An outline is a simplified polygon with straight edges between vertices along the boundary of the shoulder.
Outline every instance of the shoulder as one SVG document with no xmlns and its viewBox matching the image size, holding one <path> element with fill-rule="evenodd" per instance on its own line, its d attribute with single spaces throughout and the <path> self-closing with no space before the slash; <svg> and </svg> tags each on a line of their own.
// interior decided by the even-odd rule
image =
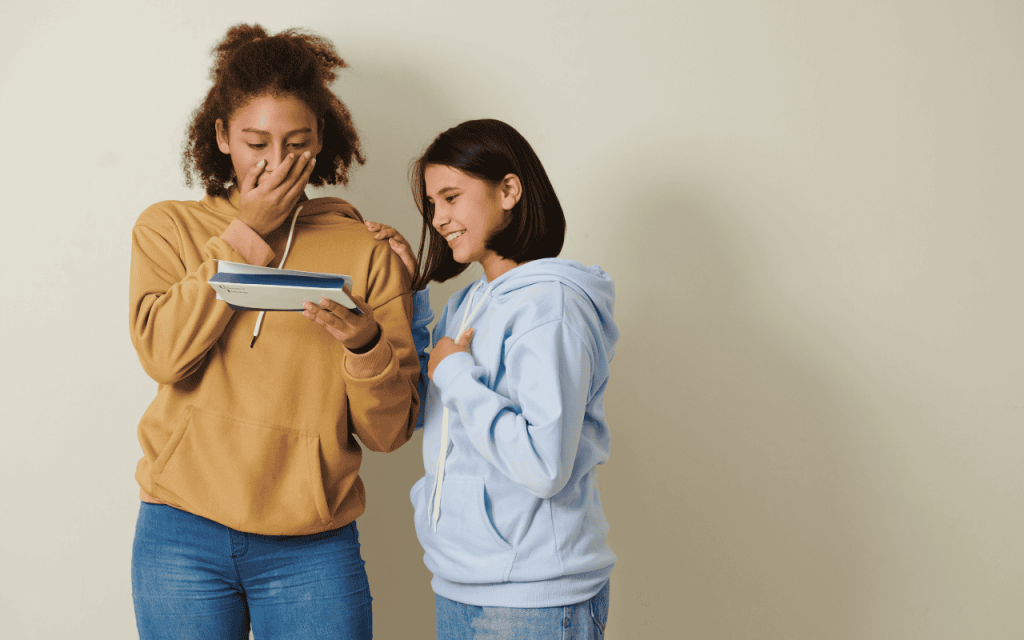
<svg viewBox="0 0 1024 640">
<path fill-rule="evenodd" d="M 202 215 L 203 203 L 195 201 L 182 201 L 166 200 L 154 204 L 146 208 L 139 216 L 133 228 L 133 236 L 141 241 L 146 237 L 155 239 L 159 237 L 170 241 L 180 239 L 183 234 L 188 235 L 184 230 L 192 226 L 191 221 Z"/>
<path fill-rule="evenodd" d="M 564 282 L 548 280 L 530 283 L 504 295 L 502 302 L 514 310 L 516 317 L 516 324 L 527 330 L 533 326 L 552 322 L 577 320 L 582 316 L 594 314 L 594 308 L 589 298 L 572 285 Z"/>
<path fill-rule="evenodd" d="M 411 279 L 405 266 L 386 241 L 375 239 L 362 221 L 346 217 L 331 221 L 332 231 L 339 236 L 343 251 L 347 254 L 349 259 L 365 265 L 368 290 L 374 292 L 376 296 L 389 300 L 411 292 Z"/>
<path fill-rule="evenodd" d="M 602 313 L 588 293 L 571 281 L 546 279 L 535 282 L 519 288 L 503 303 L 510 311 L 509 347 L 523 339 L 532 342 L 545 336 L 561 335 L 565 339 L 585 345 L 592 356 L 602 351 L 602 344 L 616 337 L 610 334 L 615 332 L 609 309 Z"/>
<path fill-rule="evenodd" d="M 207 196 L 202 201 L 186 200 L 167 200 L 158 202 L 146 208 L 137 219 L 136 226 L 159 228 L 190 226 L 194 220 L 209 218 L 221 218 L 228 223 L 234 216 L 235 212 L 230 203 L 222 198 Z"/>
<path fill-rule="evenodd" d="M 596 265 L 587 267 L 574 261 L 557 258 L 537 260 L 522 266 L 523 270 L 515 280 L 509 282 L 509 287 L 523 306 L 532 307 L 537 322 L 563 321 L 582 330 L 593 329 L 595 324 L 604 324 L 612 322 L 615 293 L 614 283 L 610 276 Z"/>
<path fill-rule="evenodd" d="M 166 200 L 149 206 L 141 213 L 136 222 L 136 226 L 158 226 L 170 223 L 179 218 L 192 206 L 199 206 L 197 202 Z"/>
</svg>

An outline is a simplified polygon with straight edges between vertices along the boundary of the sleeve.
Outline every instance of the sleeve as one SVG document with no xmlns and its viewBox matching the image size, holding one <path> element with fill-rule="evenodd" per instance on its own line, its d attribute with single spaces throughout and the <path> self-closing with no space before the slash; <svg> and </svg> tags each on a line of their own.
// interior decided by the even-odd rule
<svg viewBox="0 0 1024 640">
<path fill-rule="evenodd" d="M 421 402 L 415 427 L 419 429 L 423 427 L 424 414 L 429 380 L 427 373 L 428 369 L 429 355 L 428 349 L 431 343 L 431 337 L 428 325 L 433 321 L 434 316 L 429 299 L 429 284 L 423 289 L 415 292 L 413 298 L 413 311 L 412 334 L 414 344 L 416 349 L 420 367 L 420 377 L 417 389 Z"/>
<path fill-rule="evenodd" d="M 420 397 L 417 392 L 420 373 L 420 364 L 411 331 L 413 303 L 405 267 L 386 245 L 382 246 L 388 252 L 370 279 L 366 299 L 374 311 L 374 316 L 381 328 L 381 338 L 371 350 L 358 354 L 346 350 L 343 371 L 348 399 L 349 426 L 369 449 L 381 452 L 392 452 L 410 439 L 419 413 Z"/>
<path fill-rule="evenodd" d="M 160 230 L 156 226 L 140 223 L 134 227 L 131 262 L 129 323 L 132 342 L 144 369 L 151 378 L 162 384 L 172 384 L 190 375 L 198 369 L 206 355 L 222 334 L 233 313 L 228 304 L 217 300 L 215 291 L 207 283 L 216 272 L 218 259 L 244 262 L 248 259 L 224 239 L 217 237 L 209 239 L 203 249 L 204 260 L 195 271 L 189 272 L 180 255 L 173 229 Z M 266 244 L 262 257 L 266 257 L 265 265 L 274 255 Z"/>
<path fill-rule="evenodd" d="M 451 411 L 457 412 L 470 440 L 479 453 L 507 477 L 540 498 L 550 498 L 559 492 L 569 481 L 581 434 L 592 374 L 592 357 L 585 341 L 563 321 L 553 321 L 531 330 L 510 346 L 504 358 L 510 398 L 486 387 L 486 370 L 476 365 L 471 353 L 456 353 L 444 359 L 434 371 L 434 382 L 439 387 L 443 404 Z"/>
</svg>

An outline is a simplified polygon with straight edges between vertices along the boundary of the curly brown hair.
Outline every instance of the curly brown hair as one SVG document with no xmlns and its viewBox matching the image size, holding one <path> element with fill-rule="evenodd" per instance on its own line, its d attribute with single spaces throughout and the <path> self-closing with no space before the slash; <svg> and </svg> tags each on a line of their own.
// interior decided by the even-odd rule
<svg viewBox="0 0 1024 640">
<path fill-rule="evenodd" d="M 295 29 L 285 30 L 271 37 L 260 25 L 239 24 L 229 29 L 223 40 L 213 48 L 215 62 L 210 74 L 214 83 L 202 104 L 193 113 L 188 126 L 182 161 L 186 185 L 192 187 L 196 176 L 210 196 L 226 196 L 230 186 L 236 182 L 230 157 L 219 150 L 216 138 L 216 120 L 221 119 L 226 125 L 235 112 L 253 98 L 268 95 L 292 95 L 303 101 L 321 124 L 322 149 L 308 183 L 313 186 L 347 184 L 351 162 L 365 163 L 350 111 L 328 87 L 336 78 L 335 69 L 348 67 L 331 42 L 322 37 Z"/>
</svg>

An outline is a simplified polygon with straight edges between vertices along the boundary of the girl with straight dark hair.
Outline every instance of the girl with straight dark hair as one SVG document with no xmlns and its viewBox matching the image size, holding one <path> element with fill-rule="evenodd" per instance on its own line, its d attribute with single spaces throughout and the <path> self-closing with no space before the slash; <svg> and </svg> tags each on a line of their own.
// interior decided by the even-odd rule
<svg viewBox="0 0 1024 640">
<path fill-rule="evenodd" d="M 609 459 L 609 430 L 604 411 L 604 394 L 618 332 L 613 319 L 613 281 L 600 269 L 557 258 L 564 241 L 565 217 L 543 166 L 526 140 L 513 127 L 496 120 L 467 121 L 439 135 L 412 168 L 413 193 L 424 220 L 418 256 L 394 228 L 367 222 L 378 238 L 387 238 L 414 277 L 417 288 L 458 275 L 473 261 L 483 267 L 483 276 L 450 298 L 433 332 L 433 349 L 425 356 L 431 312 L 426 288 L 416 294 L 413 331 L 425 370 L 421 382 L 425 475 L 411 490 L 416 530 L 433 576 L 438 638 L 602 638 L 608 610 L 609 577 L 616 558 L 606 543 L 608 525 L 599 500 L 596 467 Z"/>
</svg>

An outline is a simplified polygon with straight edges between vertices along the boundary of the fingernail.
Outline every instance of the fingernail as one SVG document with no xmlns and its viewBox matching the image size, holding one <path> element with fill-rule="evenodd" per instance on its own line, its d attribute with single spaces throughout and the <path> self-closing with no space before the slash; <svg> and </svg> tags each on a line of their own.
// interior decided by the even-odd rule
<svg viewBox="0 0 1024 640">
<path fill-rule="evenodd" d="M 307 151 L 303 154 L 304 158 L 309 159 L 311 155 L 312 154 L 308 151 Z"/>
<path fill-rule="evenodd" d="M 262 160 L 258 162 L 256 166 L 259 167 L 261 167 L 266 164 L 266 160 Z"/>
<path fill-rule="evenodd" d="M 320 305 L 323 306 L 327 306 L 329 305 L 329 301 L 325 298 L 321 298 L 320 301 Z"/>
<path fill-rule="evenodd" d="M 315 166 L 316 162 L 316 158 L 314 158 L 310 161 L 310 165 L 312 166 Z"/>
</svg>

